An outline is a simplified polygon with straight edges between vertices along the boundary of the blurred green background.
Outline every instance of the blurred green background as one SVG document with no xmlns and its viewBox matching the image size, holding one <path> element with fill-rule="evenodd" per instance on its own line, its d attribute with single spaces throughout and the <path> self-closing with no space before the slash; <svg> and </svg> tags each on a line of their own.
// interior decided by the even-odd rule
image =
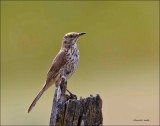
<svg viewBox="0 0 160 126">
<path fill-rule="evenodd" d="M 29 115 L 27 112 L 28 107 L 43 85 L 46 78 L 46 74 L 51 64 L 52 60 L 59 50 L 61 45 L 62 38 L 65 33 L 73 31 L 78 32 L 87 32 L 85 36 L 81 37 L 78 43 L 80 51 L 80 63 L 76 72 L 68 82 L 68 88 L 79 97 L 86 97 L 91 94 L 95 95 L 99 93 L 103 100 L 103 111 L 104 125 L 145 125 L 152 125 L 158 124 L 159 117 L 158 113 L 159 99 L 159 16 L 159 1 L 86 1 L 88 2 L 80 1 L 20 1 L 1 1 L 1 125 L 45 125 L 49 124 L 50 113 L 55 86 L 52 86 L 41 98 Z M 132 121 L 135 119 L 149 119 L 149 121 Z"/>
</svg>

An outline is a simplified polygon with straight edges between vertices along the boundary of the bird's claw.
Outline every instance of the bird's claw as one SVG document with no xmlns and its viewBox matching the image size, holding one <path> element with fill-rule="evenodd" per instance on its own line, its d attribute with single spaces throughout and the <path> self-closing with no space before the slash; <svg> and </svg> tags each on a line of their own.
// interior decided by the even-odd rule
<svg viewBox="0 0 160 126">
<path fill-rule="evenodd" d="M 70 95 L 70 99 L 77 99 L 77 96 L 71 93 Z"/>
<path fill-rule="evenodd" d="M 66 89 L 70 96 L 70 99 L 77 99 L 77 96 L 73 94 L 67 89 Z"/>
</svg>

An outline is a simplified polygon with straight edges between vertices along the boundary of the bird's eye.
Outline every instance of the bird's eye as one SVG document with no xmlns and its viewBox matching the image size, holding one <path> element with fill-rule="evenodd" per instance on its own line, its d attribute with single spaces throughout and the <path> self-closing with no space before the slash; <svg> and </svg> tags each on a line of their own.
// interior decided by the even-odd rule
<svg viewBox="0 0 160 126">
<path fill-rule="evenodd" d="M 71 38 L 73 38 L 73 35 L 70 35 Z"/>
</svg>

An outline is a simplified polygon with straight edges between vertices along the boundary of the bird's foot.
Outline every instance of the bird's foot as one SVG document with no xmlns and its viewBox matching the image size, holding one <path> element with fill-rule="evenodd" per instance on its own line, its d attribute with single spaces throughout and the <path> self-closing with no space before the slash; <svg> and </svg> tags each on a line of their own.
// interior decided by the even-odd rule
<svg viewBox="0 0 160 126">
<path fill-rule="evenodd" d="M 69 93 L 70 97 L 69 95 L 70 98 L 68 99 L 77 99 L 77 96 L 72 93 L 67 89 L 65 90 Z"/>
</svg>

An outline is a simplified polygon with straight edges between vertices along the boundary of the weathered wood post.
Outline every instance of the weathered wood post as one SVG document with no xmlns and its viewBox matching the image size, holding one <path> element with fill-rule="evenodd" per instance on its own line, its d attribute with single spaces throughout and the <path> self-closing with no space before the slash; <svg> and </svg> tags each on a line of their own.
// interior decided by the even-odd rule
<svg viewBox="0 0 160 126">
<path fill-rule="evenodd" d="M 70 99 L 68 95 L 65 94 L 66 90 L 67 84 L 66 82 L 62 81 L 61 86 L 58 87 L 55 91 L 52 108 L 50 119 L 50 126 L 89 126 L 93 125 L 95 126 L 99 126 L 103 124 L 102 107 L 102 100 L 99 95 L 94 96 L 90 95 L 90 97 L 84 98 L 80 98 L 80 100 L 74 99 Z"/>
</svg>

